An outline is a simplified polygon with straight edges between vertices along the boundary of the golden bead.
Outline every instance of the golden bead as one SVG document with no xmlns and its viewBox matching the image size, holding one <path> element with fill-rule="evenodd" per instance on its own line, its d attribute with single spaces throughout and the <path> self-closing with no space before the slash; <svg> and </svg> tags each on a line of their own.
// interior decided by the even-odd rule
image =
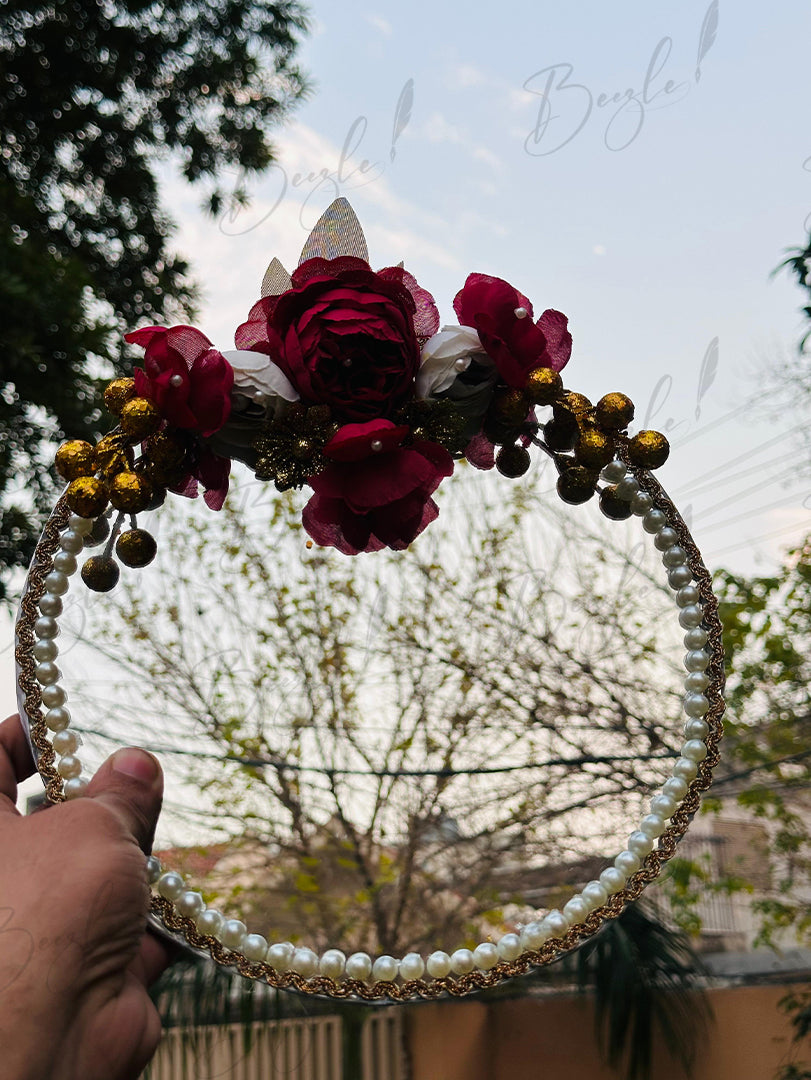
<svg viewBox="0 0 811 1080">
<path fill-rule="evenodd" d="M 571 504 L 578 504 L 586 502 L 594 495 L 598 474 L 577 464 L 564 470 L 560 475 L 557 482 L 557 492 L 562 500 Z"/>
<path fill-rule="evenodd" d="M 589 468 L 599 470 L 611 461 L 614 456 L 614 443 L 611 437 L 595 427 L 587 427 L 580 430 L 575 449 L 575 456 L 579 464 Z"/>
<path fill-rule="evenodd" d="M 618 392 L 614 392 L 605 395 L 598 402 L 595 408 L 595 416 L 597 424 L 604 429 L 620 431 L 626 429 L 634 417 L 634 404 L 626 395 Z"/>
<path fill-rule="evenodd" d="M 499 424 L 517 427 L 521 425 L 526 418 L 530 408 L 530 401 L 524 391 L 512 388 L 495 391 L 488 412 L 488 417 Z"/>
<path fill-rule="evenodd" d="M 108 496 L 104 485 L 101 480 L 94 477 L 81 477 L 71 481 L 67 489 L 66 500 L 71 510 L 78 515 L 85 518 L 96 518 L 103 512 L 108 503 Z"/>
<path fill-rule="evenodd" d="M 547 367 L 539 367 L 530 371 L 527 380 L 525 391 L 531 402 L 538 405 L 549 405 L 563 393 L 563 386 L 560 374 Z"/>
<path fill-rule="evenodd" d="M 495 461 L 496 468 L 503 475 L 510 478 L 516 478 L 525 474 L 529 469 L 531 462 L 530 454 L 526 448 L 515 444 L 502 446 L 497 455 Z"/>
<path fill-rule="evenodd" d="M 152 497 L 152 486 L 146 477 L 133 471 L 126 471 L 117 474 L 111 481 L 109 489 L 109 498 L 114 508 L 129 513 L 137 513 L 146 509 Z"/>
<path fill-rule="evenodd" d="M 186 453 L 186 444 L 182 436 L 175 432 L 159 431 L 146 440 L 143 450 L 145 460 L 165 468 L 178 465 L 183 461 Z"/>
<path fill-rule="evenodd" d="M 555 417 L 544 426 L 544 440 L 548 448 L 555 451 L 568 451 L 574 447 L 578 433 L 577 424 L 569 413 L 567 417 Z"/>
<path fill-rule="evenodd" d="M 117 378 L 108 384 L 104 392 L 104 403 L 109 412 L 119 416 L 125 404 L 136 396 L 135 383 L 133 378 Z"/>
<path fill-rule="evenodd" d="M 120 416 L 120 423 L 123 432 L 134 439 L 141 440 L 157 432 L 163 418 L 154 403 L 148 399 L 137 397 L 129 401 L 123 406 Z"/>
<path fill-rule="evenodd" d="M 96 470 L 94 464 L 94 448 L 91 443 L 83 440 L 71 440 L 62 444 L 57 451 L 55 457 L 55 466 L 59 474 L 67 481 L 72 481 L 78 478 L 93 476 Z"/>
<path fill-rule="evenodd" d="M 669 456 L 670 448 L 669 443 L 665 436 L 658 432 L 651 430 L 647 430 L 638 433 L 628 441 L 628 452 L 631 463 L 637 466 L 647 469 L 655 469 L 663 465 Z"/>
<path fill-rule="evenodd" d="M 81 571 L 81 576 L 86 585 L 94 591 L 107 592 L 113 589 L 119 580 L 120 572 L 118 565 L 112 558 L 105 556 L 92 556 L 84 564 Z"/>
<path fill-rule="evenodd" d="M 95 448 L 94 457 L 96 470 L 100 472 L 105 480 L 108 480 L 121 471 L 129 470 L 132 466 L 134 458 L 132 450 L 126 443 L 121 435 L 109 434 L 101 439 Z"/>
<path fill-rule="evenodd" d="M 616 486 L 612 486 L 603 490 L 600 495 L 600 510 L 606 516 L 614 520 L 623 520 L 629 518 L 632 512 L 629 499 L 619 498 L 616 493 Z"/>
<path fill-rule="evenodd" d="M 119 537 L 116 544 L 116 552 L 121 562 L 130 567 L 144 567 L 153 561 L 157 551 L 157 545 L 155 539 L 148 531 L 141 529 L 132 529 L 122 533 Z"/>
<path fill-rule="evenodd" d="M 560 405 L 569 410 L 577 417 L 581 417 L 592 408 L 590 400 L 584 395 L 572 391 L 568 391 L 560 398 Z"/>
</svg>

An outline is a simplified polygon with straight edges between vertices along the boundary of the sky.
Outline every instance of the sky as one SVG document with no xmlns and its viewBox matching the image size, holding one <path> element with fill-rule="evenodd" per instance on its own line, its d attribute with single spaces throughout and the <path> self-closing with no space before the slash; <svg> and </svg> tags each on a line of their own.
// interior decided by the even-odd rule
<svg viewBox="0 0 811 1080">
<path fill-rule="evenodd" d="M 261 178 L 249 180 L 250 207 L 214 220 L 201 210 L 205 193 L 184 183 L 168 165 L 163 172 L 164 200 L 178 224 L 175 242 L 203 286 L 198 326 L 222 349 L 233 347 L 233 332 L 258 296 L 263 273 L 275 255 L 291 270 L 317 217 L 336 196 L 348 197 L 364 227 L 374 267 L 403 263 L 437 299 L 443 322 L 454 322 L 452 300 L 471 271 L 504 277 L 531 299 L 538 313 L 549 306 L 567 313 L 575 344 L 564 382 L 593 400 L 619 389 L 637 402 L 637 425 L 666 432 L 674 452 L 658 476 L 688 518 L 709 566 L 752 572 L 770 571 L 788 546 L 808 532 L 811 486 L 799 438 L 806 416 L 779 397 L 777 376 L 805 330 L 799 310 L 804 298 L 786 273 L 773 274 L 788 248 L 804 242 L 811 219 L 811 134 L 807 119 L 807 52 L 811 11 L 797 0 L 770 6 L 752 2 L 600 3 L 400 4 L 313 3 L 313 28 L 300 53 L 300 64 L 312 75 L 313 93 L 276 137 L 279 163 Z M 0 642 L 1 704 L 13 711 L 11 635 L 8 629 Z"/>
</svg>

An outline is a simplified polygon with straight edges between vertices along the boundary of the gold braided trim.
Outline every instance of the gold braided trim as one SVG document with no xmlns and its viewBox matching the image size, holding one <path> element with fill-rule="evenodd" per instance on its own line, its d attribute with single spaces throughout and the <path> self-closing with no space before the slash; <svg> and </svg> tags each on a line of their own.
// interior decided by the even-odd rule
<svg viewBox="0 0 811 1080">
<path fill-rule="evenodd" d="M 278 988 L 306 994 L 371 1002 L 460 997 L 487 989 L 551 963 L 578 947 L 618 915 L 659 877 L 699 808 L 701 795 L 712 783 L 712 775 L 720 759 L 718 745 L 722 735 L 724 672 L 723 633 L 711 576 L 681 514 L 652 474 L 629 464 L 626 443 L 618 439 L 619 454 L 644 490 L 653 498 L 655 507 L 662 510 L 688 556 L 687 561 L 698 587 L 711 656 L 707 670 L 711 682 L 705 693 L 710 707 L 704 718 L 710 729 L 705 741 L 708 753 L 656 846 L 622 889 L 559 938 L 550 939 L 537 950 L 525 952 L 516 961 L 499 963 L 487 972 L 475 971 L 463 976 L 393 982 L 369 983 L 346 978 L 338 982 L 323 975 L 306 978 L 295 972 L 280 973 L 266 962 L 253 961 L 224 947 L 216 938 L 201 935 L 192 919 L 181 915 L 171 901 L 152 893 L 151 914 L 180 944 L 208 953 L 217 964 L 235 969 L 240 975 Z M 37 757 L 37 766 L 51 802 L 65 801 L 63 784 L 56 767 L 41 707 L 41 692 L 34 675 L 35 666 L 33 626 L 39 616 L 37 604 L 44 591 L 44 578 L 52 569 L 60 534 L 71 515 L 63 496 L 56 505 L 36 549 L 22 599 L 17 624 L 16 659 L 20 669 L 18 679 Z"/>
</svg>

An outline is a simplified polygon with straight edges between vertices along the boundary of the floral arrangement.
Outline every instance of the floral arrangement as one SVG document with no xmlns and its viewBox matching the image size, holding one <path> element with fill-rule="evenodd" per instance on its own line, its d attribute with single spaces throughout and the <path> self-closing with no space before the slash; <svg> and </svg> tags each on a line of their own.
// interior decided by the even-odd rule
<svg viewBox="0 0 811 1080">
<path fill-rule="evenodd" d="M 558 492 L 566 502 L 585 502 L 598 490 L 599 473 L 624 442 L 629 462 L 654 469 L 668 457 L 667 440 L 656 431 L 627 436 L 634 405 L 623 393 L 608 394 L 594 406 L 583 395 L 565 390 L 560 374 L 573 347 L 566 316 L 548 308 L 536 320 L 530 300 L 504 279 L 471 273 L 453 302 L 458 325 L 442 327 L 434 298 L 401 266 L 372 271 L 359 223 L 347 202 L 339 198 L 319 220 L 292 275 L 274 258 L 264 279 L 262 296 L 235 334 L 236 350 L 221 352 L 196 328 L 151 326 L 126 334 L 126 340 L 144 349 L 143 364 L 130 379 L 115 379 L 105 390 L 105 403 L 119 425 L 95 445 L 72 439 L 57 451 L 56 468 L 68 482 L 66 501 L 77 515 L 95 519 L 98 542 L 110 536 L 104 555 L 89 559 L 81 574 L 90 588 L 112 589 L 119 576 L 111 547 L 125 565 L 144 566 L 155 556 L 155 540 L 134 522 L 134 514 L 160 505 L 168 491 L 195 497 L 201 485 L 209 508 L 220 510 L 226 497 L 232 458 L 242 461 L 280 490 L 307 486 L 313 491 L 301 517 L 311 540 L 349 554 L 407 547 L 439 513 L 433 495 L 458 459 L 517 478 L 530 467 L 529 446 L 538 446 L 553 458 L 559 471 Z M 611 517 L 629 516 L 628 503 L 606 487 L 600 493 L 601 508 Z M 120 513 L 111 534 L 106 518 L 110 507 Z M 551 407 L 552 415 L 540 423 L 540 407 Z M 133 517 L 131 529 L 120 532 L 125 516 Z"/>
</svg>

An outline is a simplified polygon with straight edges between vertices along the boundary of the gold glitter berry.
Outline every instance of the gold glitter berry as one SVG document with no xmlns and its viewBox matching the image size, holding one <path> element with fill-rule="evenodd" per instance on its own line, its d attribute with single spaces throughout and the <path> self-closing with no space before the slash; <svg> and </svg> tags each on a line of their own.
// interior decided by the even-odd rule
<svg viewBox="0 0 811 1080">
<path fill-rule="evenodd" d="M 108 384 L 104 392 L 104 402 L 108 411 L 114 415 L 119 416 L 125 404 L 136 396 L 135 383 L 133 378 L 117 378 Z"/>
<path fill-rule="evenodd" d="M 133 439 L 139 441 L 155 433 L 162 422 L 161 415 L 153 402 L 145 398 L 136 397 L 129 401 L 123 406 L 120 416 L 120 422 L 122 431 Z"/>
<path fill-rule="evenodd" d="M 96 518 L 103 512 L 108 503 L 108 496 L 104 485 L 101 480 L 94 477 L 81 477 L 71 481 L 67 489 L 66 500 L 71 510 L 78 515 L 85 518 Z"/>
<path fill-rule="evenodd" d="M 122 563 L 130 567 L 144 567 L 153 561 L 157 551 L 157 544 L 153 536 L 147 530 L 135 528 L 124 532 L 119 536 L 116 545 L 116 553 Z"/>
<path fill-rule="evenodd" d="M 112 558 L 105 556 L 92 556 L 84 564 L 81 571 L 81 576 L 84 582 L 91 590 L 99 592 L 107 592 L 113 589 L 119 580 L 120 572 L 118 565 Z"/>
<path fill-rule="evenodd" d="M 72 481 L 81 477 L 90 477 L 95 473 L 94 458 L 94 448 L 91 443 L 83 440 L 71 440 L 62 444 L 57 451 L 55 457 L 55 466 L 59 474 L 67 481 Z"/>
<path fill-rule="evenodd" d="M 605 395 L 598 402 L 595 408 L 595 418 L 597 423 L 601 428 L 618 431 L 627 428 L 634 416 L 634 404 L 626 395 L 618 392 L 614 392 Z"/>
<path fill-rule="evenodd" d="M 527 380 L 525 391 L 531 403 L 538 405 L 547 405 L 552 403 L 563 393 L 563 386 L 560 374 L 547 367 L 539 367 L 530 371 Z"/>
<path fill-rule="evenodd" d="M 525 474 L 529 469 L 531 462 L 530 454 L 526 448 L 518 445 L 504 445 L 499 451 L 495 460 L 496 467 L 501 474 L 509 478 L 516 478 Z"/>
<path fill-rule="evenodd" d="M 665 436 L 658 432 L 651 430 L 646 430 L 640 432 L 628 441 L 628 453 L 631 463 L 640 467 L 648 469 L 655 469 L 663 465 L 669 456 L 670 446 Z"/>
<path fill-rule="evenodd" d="M 575 456 L 578 463 L 588 468 L 599 470 L 611 461 L 614 455 L 614 443 L 612 437 L 595 427 L 586 427 L 580 430 L 575 449 Z"/>
<path fill-rule="evenodd" d="M 150 502 L 153 494 L 151 485 L 146 477 L 132 471 L 126 471 L 117 474 L 112 480 L 109 487 L 109 495 L 110 501 L 114 508 L 129 513 L 137 513 L 146 509 Z"/>
</svg>

